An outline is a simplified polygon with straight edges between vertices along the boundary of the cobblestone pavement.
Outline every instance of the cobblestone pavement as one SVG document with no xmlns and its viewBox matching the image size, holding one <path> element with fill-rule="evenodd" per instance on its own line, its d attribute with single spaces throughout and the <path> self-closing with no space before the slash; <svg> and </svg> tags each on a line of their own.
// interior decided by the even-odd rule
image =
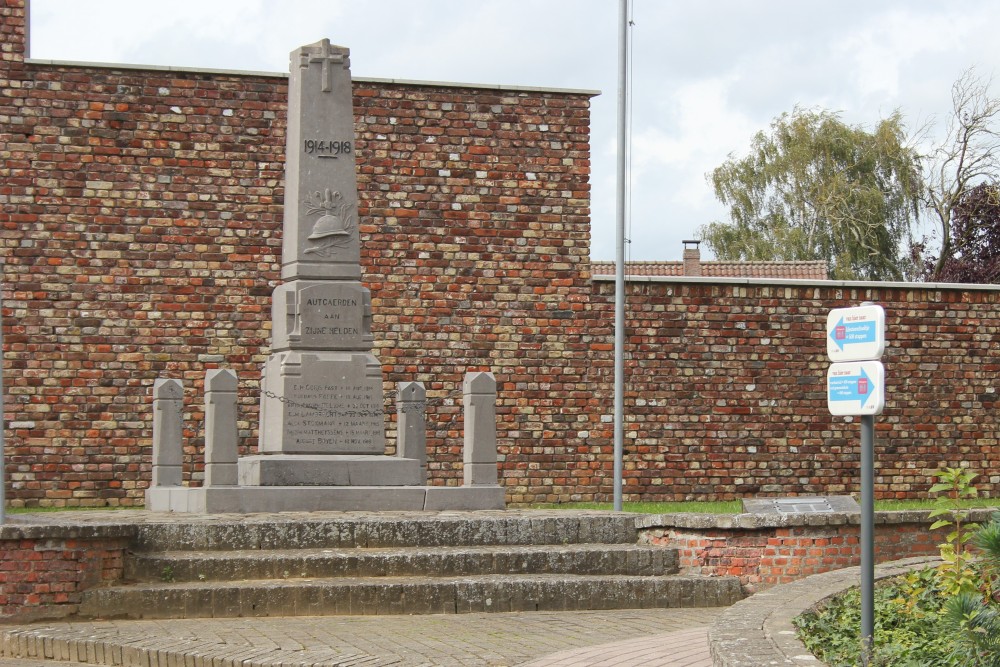
<svg viewBox="0 0 1000 667">
<path fill-rule="evenodd" d="M 52 667 L 39 659 L 137 667 L 236 667 L 279 666 L 382 667 L 513 666 L 527 663 L 534 667 L 605 666 L 711 667 L 705 629 L 723 609 L 706 608 L 415 616 L 353 616 L 125 621 L 50 622 L 21 626 L 0 626 L 7 646 L 33 647 L 24 659 L 0 658 L 3 667 Z"/>
</svg>

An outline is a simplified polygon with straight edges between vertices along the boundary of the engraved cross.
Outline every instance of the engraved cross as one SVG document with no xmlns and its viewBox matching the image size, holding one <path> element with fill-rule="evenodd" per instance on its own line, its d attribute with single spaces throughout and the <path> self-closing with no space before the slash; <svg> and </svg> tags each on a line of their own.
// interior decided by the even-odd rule
<svg viewBox="0 0 1000 667">
<path fill-rule="evenodd" d="M 322 92 L 330 92 L 332 89 L 332 73 L 331 63 L 344 63 L 344 55 L 340 53 L 331 52 L 329 39 L 324 38 L 320 43 L 320 49 L 319 53 L 310 52 L 301 54 L 301 66 L 306 69 L 313 63 L 318 62 L 322 64 L 321 79 L 321 88 Z"/>
</svg>

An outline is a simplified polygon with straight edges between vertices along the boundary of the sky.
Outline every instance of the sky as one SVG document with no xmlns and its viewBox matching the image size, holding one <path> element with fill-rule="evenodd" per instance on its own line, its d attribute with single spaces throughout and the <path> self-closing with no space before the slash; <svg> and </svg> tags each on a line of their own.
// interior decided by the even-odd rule
<svg viewBox="0 0 1000 667">
<path fill-rule="evenodd" d="M 927 148 L 942 132 L 951 108 L 951 86 L 970 66 L 989 78 L 1000 66 L 1000 3 L 990 0 L 829 0 L 630 0 L 630 41 L 627 260 L 640 261 L 679 260 L 684 239 L 698 238 L 699 226 L 727 217 L 705 176 L 732 155 L 744 156 L 754 134 L 794 107 L 833 109 L 847 122 L 872 127 L 899 108 L 909 129 L 930 128 L 919 146 Z M 360 77 L 597 90 L 602 93 L 592 101 L 592 257 L 598 261 L 615 258 L 619 3 L 615 0 L 121 0 L 30 0 L 30 57 L 44 59 L 273 72 L 287 72 L 289 51 L 324 38 L 351 49 L 352 74 Z"/>
</svg>

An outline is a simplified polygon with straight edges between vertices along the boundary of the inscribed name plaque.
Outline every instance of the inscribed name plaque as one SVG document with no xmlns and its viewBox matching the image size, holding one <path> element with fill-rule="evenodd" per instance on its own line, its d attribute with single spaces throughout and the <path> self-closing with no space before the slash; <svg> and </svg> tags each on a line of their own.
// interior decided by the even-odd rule
<svg viewBox="0 0 1000 667">
<path fill-rule="evenodd" d="M 384 409 L 382 401 L 381 368 L 372 355 L 330 352 L 306 353 L 287 352 L 271 355 L 264 369 L 263 431 L 260 448 L 261 453 L 276 452 L 292 454 L 384 454 Z"/>
<path fill-rule="evenodd" d="M 373 343 L 371 332 L 371 302 L 369 290 L 357 282 L 315 281 L 297 281 L 279 287 L 275 292 L 272 318 L 274 326 L 272 346 L 273 350 L 297 349 L 370 351 Z"/>
<path fill-rule="evenodd" d="M 777 498 L 773 497 L 755 498 L 743 498 L 742 503 L 744 512 L 754 514 L 790 514 L 813 513 L 860 513 L 860 507 L 856 500 L 849 496 L 793 496 Z"/>
</svg>

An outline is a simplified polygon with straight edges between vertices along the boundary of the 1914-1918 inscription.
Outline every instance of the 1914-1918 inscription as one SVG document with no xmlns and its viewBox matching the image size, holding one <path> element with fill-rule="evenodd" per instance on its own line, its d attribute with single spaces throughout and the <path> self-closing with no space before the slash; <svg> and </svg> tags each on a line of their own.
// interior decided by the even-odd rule
<svg viewBox="0 0 1000 667">
<path fill-rule="evenodd" d="M 351 155 L 353 151 L 352 141 L 330 140 L 323 140 L 305 139 L 303 142 L 303 152 L 307 155 L 312 155 L 323 158 L 336 158 L 342 155 Z"/>
</svg>

